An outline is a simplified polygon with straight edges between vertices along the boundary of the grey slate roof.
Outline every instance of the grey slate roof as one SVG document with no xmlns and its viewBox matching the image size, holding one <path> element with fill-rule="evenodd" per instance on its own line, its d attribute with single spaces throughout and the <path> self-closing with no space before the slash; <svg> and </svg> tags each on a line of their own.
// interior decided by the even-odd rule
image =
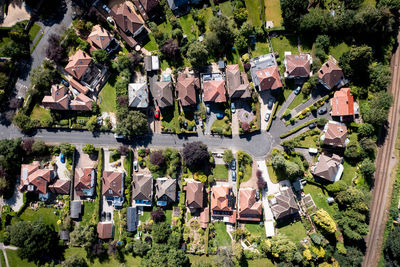
<svg viewBox="0 0 400 267">
<path fill-rule="evenodd" d="M 139 174 L 133 177 L 132 188 L 132 196 L 133 200 L 141 200 L 152 201 L 153 183 L 153 179 L 151 175 L 147 175 Z"/>
<path fill-rule="evenodd" d="M 176 200 L 176 194 L 177 184 L 176 179 L 166 178 L 158 178 L 156 181 L 156 196 L 158 200 L 162 198 L 167 201 L 175 202 Z"/>
<path fill-rule="evenodd" d="M 74 219 L 78 219 L 79 218 L 81 214 L 82 206 L 81 201 L 75 200 L 70 202 L 70 218 Z"/>
<path fill-rule="evenodd" d="M 150 89 L 153 96 L 153 98 L 156 104 L 161 108 L 162 108 L 174 105 L 173 104 L 172 83 L 170 82 L 163 82 L 162 81 L 154 83 L 154 86 L 151 86 Z"/>
<path fill-rule="evenodd" d="M 138 216 L 136 207 L 128 207 L 127 210 L 127 231 L 132 232 L 136 231 L 137 230 Z"/>
</svg>

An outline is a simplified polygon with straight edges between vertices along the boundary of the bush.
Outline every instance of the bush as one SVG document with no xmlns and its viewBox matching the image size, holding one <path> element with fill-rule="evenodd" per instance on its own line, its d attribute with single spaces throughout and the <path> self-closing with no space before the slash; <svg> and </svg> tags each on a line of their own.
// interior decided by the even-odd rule
<svg viewBox="0 0 400 267">
<path fill-rule="evenodd" d="M 86 144 L 82 149 L 82 151 L 86 154 L 95 154 L 93 153 L 97 150 L 96 149 L 93 144 Z"/>
</svg>

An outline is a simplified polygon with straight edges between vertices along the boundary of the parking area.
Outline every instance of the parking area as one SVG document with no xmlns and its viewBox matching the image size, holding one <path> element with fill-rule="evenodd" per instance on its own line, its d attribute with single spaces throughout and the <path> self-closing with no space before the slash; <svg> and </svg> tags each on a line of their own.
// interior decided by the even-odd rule
<svg viewBox="0 0 400 267">
<path fill-rule="evenodd" d="M 261 91 L 259 95 L 259 101 L 261 104 L 261 130 L 264 131 L 265 131 L 268 123 L 269 122 L 265 120 L 266 114 L 271 114 L 273 109 L 273 106 L 270 108 L 268 108 L 268 102 L 269 100 L 272 96 L 270 90 L 265 90 L 267 91 Z M 277 104 L 276 101 L 275 101 L 273 105 L 275 105 Z"/>
<path fill-rule="evenodd" d="M 233 102 L 235 106 L 235 113 L 232 113 L 232 125 L 231 123 L 232 130 L 232 134 L 235 135 L 239 135 L 240 123 L 245 122 L 249 123 L 254 120 L 254 115 L 251 108 L 251 104 L 247 101 L 243 100 L 238 100 L 240 101 L 235 101 Z"/>
<path fill-rule="evenodd" d="M 211 129 L 214 122 L 217 118 L 218 114 L 221 114 L 222 117 L 221 120 L 224 116 L 224 110 L 223 105 L 219 104 L 212 103 L 208 103 L 205 105 L 209 108 L 206 109 L 209 111 L 207 115 L 206 121 L 204 122 L 205 124 L 205 134 L 211 134 Z"/>
</svg>

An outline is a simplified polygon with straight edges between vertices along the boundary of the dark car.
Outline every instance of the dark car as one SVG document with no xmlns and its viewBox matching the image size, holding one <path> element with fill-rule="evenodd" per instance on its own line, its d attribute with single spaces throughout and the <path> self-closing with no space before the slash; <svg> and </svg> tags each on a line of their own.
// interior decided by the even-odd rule
<svg viewBox="0 0 400 267">
<path fill-rule="evenodd" d="M 316 123 L 313 123 L 309 124 L 309 129 L 312 129 L 316 127 Z"/>
<path fill-rule="evenodd" d="M 276 100 L 272 97 L 270 97 L 268 101 L 268 109 L 272 109 L 273 105 L 275 101 Z"/>
<path fill-rule="evenodd" d="M 320 115 L 325 114 L 327 112 L 327 108 L 325 107 L 324 107 L 320 109 L 319 108 L 318 113 Z"/>
<path fill-rule="evenodd" d="M 233 160 L 231 163 L 231 168 L 232 170 L 236 170 L 236 160 Z"/>
<path fill-rule="evenodd" d="M 61 82 L 64 86 L 69 87 L 69 82 L 63 79 L 62 78 Z"/>
<path fill-rule="evenodd" d="M 106 213 L 107 221 L 111 221 L 111 213 L 109 212 Z"/>
<path fill-rule="evenodd" d="M 101 217 L 102 221 L 105 220 L 106 214 L 103 210 L 101 213 Z"/>
<path fill-rule="evenodd" d="M 236 179 L 236 173 L 234 170 L 232 173 L 232 181 L 234 181 L 235 183 Z"/>
<path fill-rule="evenodd" d="M 225 116 L 221 113 L 217 113 L 219 114 L 216 114 L 217 119 L 223 119 L 224 117 Z"/>
</svg>

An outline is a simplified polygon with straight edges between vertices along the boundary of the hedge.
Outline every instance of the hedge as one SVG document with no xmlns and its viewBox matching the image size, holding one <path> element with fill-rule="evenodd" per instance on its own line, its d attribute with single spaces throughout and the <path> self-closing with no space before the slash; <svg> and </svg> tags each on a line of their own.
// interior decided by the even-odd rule
<svg viewBox="0 0 400 267">
<path fill-rule="evenodd" d="M 305 127 L 311 124 L 312 123 L 316 122 L 319 119 L 315 119 L 311 120 L 300 125 L 285 133 L 280 136 L 281 140 L 282 139 L 294 133 L 295 133 Z"/>
<path fill-rule="evenodd" d="M 97 176 L 96 191 L 95 206 L 93 216 L 91 222 L 92 224 L 96 225 L 99 221 L 100 216 L 101 212 L 101 208 L 100 201 L 102 200 L 101 191 L 101 180 L 103 168 L 103 161 L 104 153 L 102 148 L 100 148 L 98 152 L 98 157 Z"/>
</svg>

